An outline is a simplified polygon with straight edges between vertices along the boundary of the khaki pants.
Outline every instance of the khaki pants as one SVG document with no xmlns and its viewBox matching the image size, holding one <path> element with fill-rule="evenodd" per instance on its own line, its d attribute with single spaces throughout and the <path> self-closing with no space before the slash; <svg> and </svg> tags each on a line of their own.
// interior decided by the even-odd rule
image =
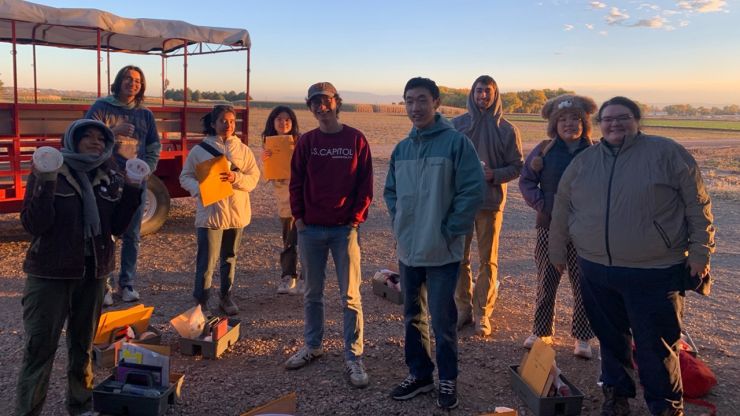
<svg viewBox="0 0 740 416">
<path fill-rule="evenodd" d="M 50 279 L 27 277 L 22 301 L 25 336 L 24 354 L 16 390 L 16 415 L 37 415 L 41 413 L 46 397 L 54 358 L 65 321 L 67 322 L 66 342 L 68 350 L 67 378 L 68 384 L 66 403 L 67 411 L 73 415 L 92 409 L 93 370 L 91 361 L 92 355 L 92 343 L 100 315 L 106 279 L 85 278 L 81 279 Z"/>
<path fill-rule="evenodd" d="M 475 217 L 474 230 L 477 237 L 480 264 L 477 281 L 473 284 L 470 254 L 470 249 L 473 237 L 473 231 L 466 236 L 464 255 L 460 268 L 460 274 L 456 288 L 455 299 L 459 314 L 468 314 L 472 312 L 476 319 L 486 318 L 483 323 L 486 324 L 492 313 L 497 296 L 496 286 L 498 270 L 498 255 L 499 239 L 503 218 L 503 211 L 479 210 Z"/>
</svg>

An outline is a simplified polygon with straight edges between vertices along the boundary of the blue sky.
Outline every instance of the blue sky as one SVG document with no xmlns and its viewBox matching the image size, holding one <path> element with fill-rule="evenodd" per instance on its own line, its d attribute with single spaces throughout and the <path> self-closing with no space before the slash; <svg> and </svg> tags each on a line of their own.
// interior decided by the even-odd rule
<svg viewBox="0 0 740 416">
<path fill-rule="evenodd" d="M 55 7 L 98 8 L 121 16 L 183 20 L 196 25 L 247 28 L 252 38 L 252 96 L 256 99 L 295 99 L 303 96 L 310 82 L 329 80 L 341 91 L 359 91 L 400 97 L 405 80 L 415 75 L 427 76 L 447 87 L 468 87 L 479 74 L 492 74 L 503 91 L 560 87 L 591 95 L 599 101 L 620 93 L 651 104 L 686 103 L 697 105 L 740 104 L 740 0 L 626 1 L 511 0 L 481 1 L 326 0 L 320 2 L 292 1 L 240 1 L 228 2 L 149 0 L 41 0 L 35 2 Z M 39 86 L 44 87 L 95 90 L 95 54 L 39 48 Z M 203 90 L 244 90 L 244 54 L 226 54 L 216 57 L 196 57 L 190 61 L 189 87 Z M 159 58 L 114 54 L 110 64 L 114 69 L 131 62 L 142 66 L 150 79 L 159 79 Z M 22 50 L 18 60 L 23 73 L 20 86 L 32 86 L 30 52 Z M 181 61 L 170 60 L 167 75 L 174 87 L 181 87 Z M 0 78 L 9 86 L 10 60 L 1 59 Z M 7 44 L 0 44 L 0 55 L 6 56 Z"/>
</svg>

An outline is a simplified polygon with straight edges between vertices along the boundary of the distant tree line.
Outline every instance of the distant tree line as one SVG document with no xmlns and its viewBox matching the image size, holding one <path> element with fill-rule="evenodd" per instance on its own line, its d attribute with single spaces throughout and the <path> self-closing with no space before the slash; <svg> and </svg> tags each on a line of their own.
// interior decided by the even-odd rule
<svg viewBox="0 0 740 416">
<path fill-rule="evenodd" d="M 244 101 L 246 98 L 246 92 L 240 92 L 238 93 L 234 91 L 225 92 L 192 90 L 188 87 L 187 92 L 189 101 L 197 102 L 201 100 L 214 100 L 234 102 L 235 101 Z M 183 89 L 166 89 L 163 98 L 175 101 L 184 101 L 185 93 Z"/>
<path fill-rule="evenodd" d="M 676 104 L 663 107 L 663 111 L 668 115 L 673 116 L 702 116 L 733 115 L 740 114 L 740 106 L 736 105 L 728 105 L 721 108 L 715 106 L 710 108 L 702 106 L 698 107 L 694 107 L 688 104 Z"/>
<path fill-rule="evenodd" d="M 501 93 L 503 109 L 504 113 L 539 113 L 547 100 L 562 94 L 571 93 L 575 92 L 560 88 L 556 90 L 550 89 L 533 89 L 524 91 Z M 453 107 L 466 108 L 469 89 L 458 89 L 445 87 L 441 86 L 440 89 L 441 100 L 444 105 Z"/>
</svg>

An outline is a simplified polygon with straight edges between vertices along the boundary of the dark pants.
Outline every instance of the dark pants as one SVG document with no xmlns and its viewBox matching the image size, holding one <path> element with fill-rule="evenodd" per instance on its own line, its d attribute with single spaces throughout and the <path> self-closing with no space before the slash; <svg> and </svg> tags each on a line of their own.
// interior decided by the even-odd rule
<svg viewBox="0 0 740 416">
<path fill-rule="evenodd" d="M 212 283 L 212 278 L 216 265 L 220 261 L 219 271 L 220 277 L 220 293 L 222 298 L 229 294 L 234 281 L 237 258 L 237 253 L 241 240 L 243 228 L 213 229 L 198 227 L 196 230 L 197 244 L 195 282 L 194 286 L 193 297 L 203 304 L 207 301 Z"/>
<path fill-rule="evenodd" d="M 436 357 L 440 380 L 454 380 L 458 377 L 457 310 L 454 296 L 456 288 L 460 263 L 456 262 L 434 267 L 411 267 L 399 262 L 402 289 L 404 296 L 405 359 L 411 375 L 418 378 L 432 377 L 434 366 L 431 357 L 431 344 L 427 314 L 431 315 L 433 333 L 435 337 Z"/>
<path fill-rule="evenodd" d="M 16 389 L 16 415 L 37 415 L 41 413 L 46 397 L 55 355 L 65 320 L 67 324 L 66 340 L 68 352 L 67 374 L 68 384 L 66 406 L 69 413 L 73 415 L 92 409 L 93 372 L 92 367 L 92 343 L 100 316 L 106 279 L 85 278 L 81 279 L 50 279 L 27 277 L 22 300 L 25 339 L 23 359 Z"/>
<path fill-rule="evenodd" d="M 618 395 L 626 397 L 636 397 L 635 384 L 630 374 L 633 367 L 632 343 L 633 339 L 636 350 L 635 360 L 638 366 L 639 378 L 644 390 L 644 397 L 652 414 L 658 414 L 668 408 L 682 409 L 682 387 L 678 354 L 684 296 L 679 290 L 679 281 L 683 264 L 664 269 L 645 269 L 605 266 L 579 258 L 579 265 L 583 273 L 582 285 L 584 305 L 592 328 L 600 342 L 602 363 L 601 382 L 614 387 Z"/>
<path fill-rule="evenodd" d="M 298 258 L 296 246 L 297 246 L 297 230 L 295 225 L 295 221 L 293 217 L 289 217 L 285 218 L 280 218 L 282 229 L 282 235 L 283 249 L 280 254 L 280 261 L 282 273 L 281 276 L 297 276 L 297 262 Z"/>
</svg>

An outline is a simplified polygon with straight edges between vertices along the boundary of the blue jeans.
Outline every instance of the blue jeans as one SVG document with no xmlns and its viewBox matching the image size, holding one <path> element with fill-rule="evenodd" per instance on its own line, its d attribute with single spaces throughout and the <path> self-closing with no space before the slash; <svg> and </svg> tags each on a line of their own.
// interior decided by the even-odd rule
<svg viewBox="0 0 740 416">
<path fill-rule="evenodd" d="M 460 263 L 456 262 L 434 267 L 412 267 L 399 262 L 402 289 L 404 296 L 405 359 L 411 375 L 418 378 L 432 377 L 434 366 L 431 357 L 431 345 L 427 315 L 428 310 L 431 317 L 436 347 L 436 357 L 440 380 L 454 380 L 458 377 L 457 317 L 457 310 L 454 297 L 457 283 Z"/>
<path fill-rule="evenodd" d="M 638 366 L 639 378 L 644 390 L 644 397 L 651 413 L 658 414 L 668 408 L 682 409 L 682 387 L 678 355 L 684 297 L 679 289 L 679 278 L 683 263 L 666 269 L 646 269 L 606 266 L 579 258 L 578 262 L 583 274 L 581 284 L 585 309 L 592 328 L 600 342 L 602 362 L 601 382 L 614 387 L 618 395 L 626 397 L 636 397 L 635 384 L 630 374 L 633 366 L 632 340 L 636 349 L 635 360 Z"/>
<path fill-rule="evenodd" d="M 137 261 L 140 243 L 140 231 L 143 212 L 146 202 L 146 184 L 144 181 L 142 188 L 141 204 L 134 214 L 126 231 L 121 236 L 122 243 L 121 248 L 120 272 L 118 285 L 120 289 L 127 286 L 133 287 L 136 274 Z"/>
<path fill-rule="evenodd" d="M 304 339 L 307 346 L 314 348 L 321 346 L 324 333 L 324 290 L 328 255 L 330 250 L 334 261 L 343 311 L 344 360 L 356 360 L 363 354 L 363 315 L 360 291 L 361 275 L 361 257 L 358 239 L 358 229 L 348 225 L 328 227 L 324 226 L 306 225 L 305 229 L 298 232 L 299 249 L 306 284 L 304 296 Z"/>
<path fill-rule="evenodd" d="M 197 245 L 195 280 L 193 297 L 202 303 L 206 303 L 212 283 L 212 278 L 216 265 L 220 261 L 219 273 L 220 277 L 220 291 L 221 297 L 229 294 L 235 277 L 237 254 L 241 239 L 243 228 L 213 229 L 200 227 L 196 229 Z"/>
</svg>

